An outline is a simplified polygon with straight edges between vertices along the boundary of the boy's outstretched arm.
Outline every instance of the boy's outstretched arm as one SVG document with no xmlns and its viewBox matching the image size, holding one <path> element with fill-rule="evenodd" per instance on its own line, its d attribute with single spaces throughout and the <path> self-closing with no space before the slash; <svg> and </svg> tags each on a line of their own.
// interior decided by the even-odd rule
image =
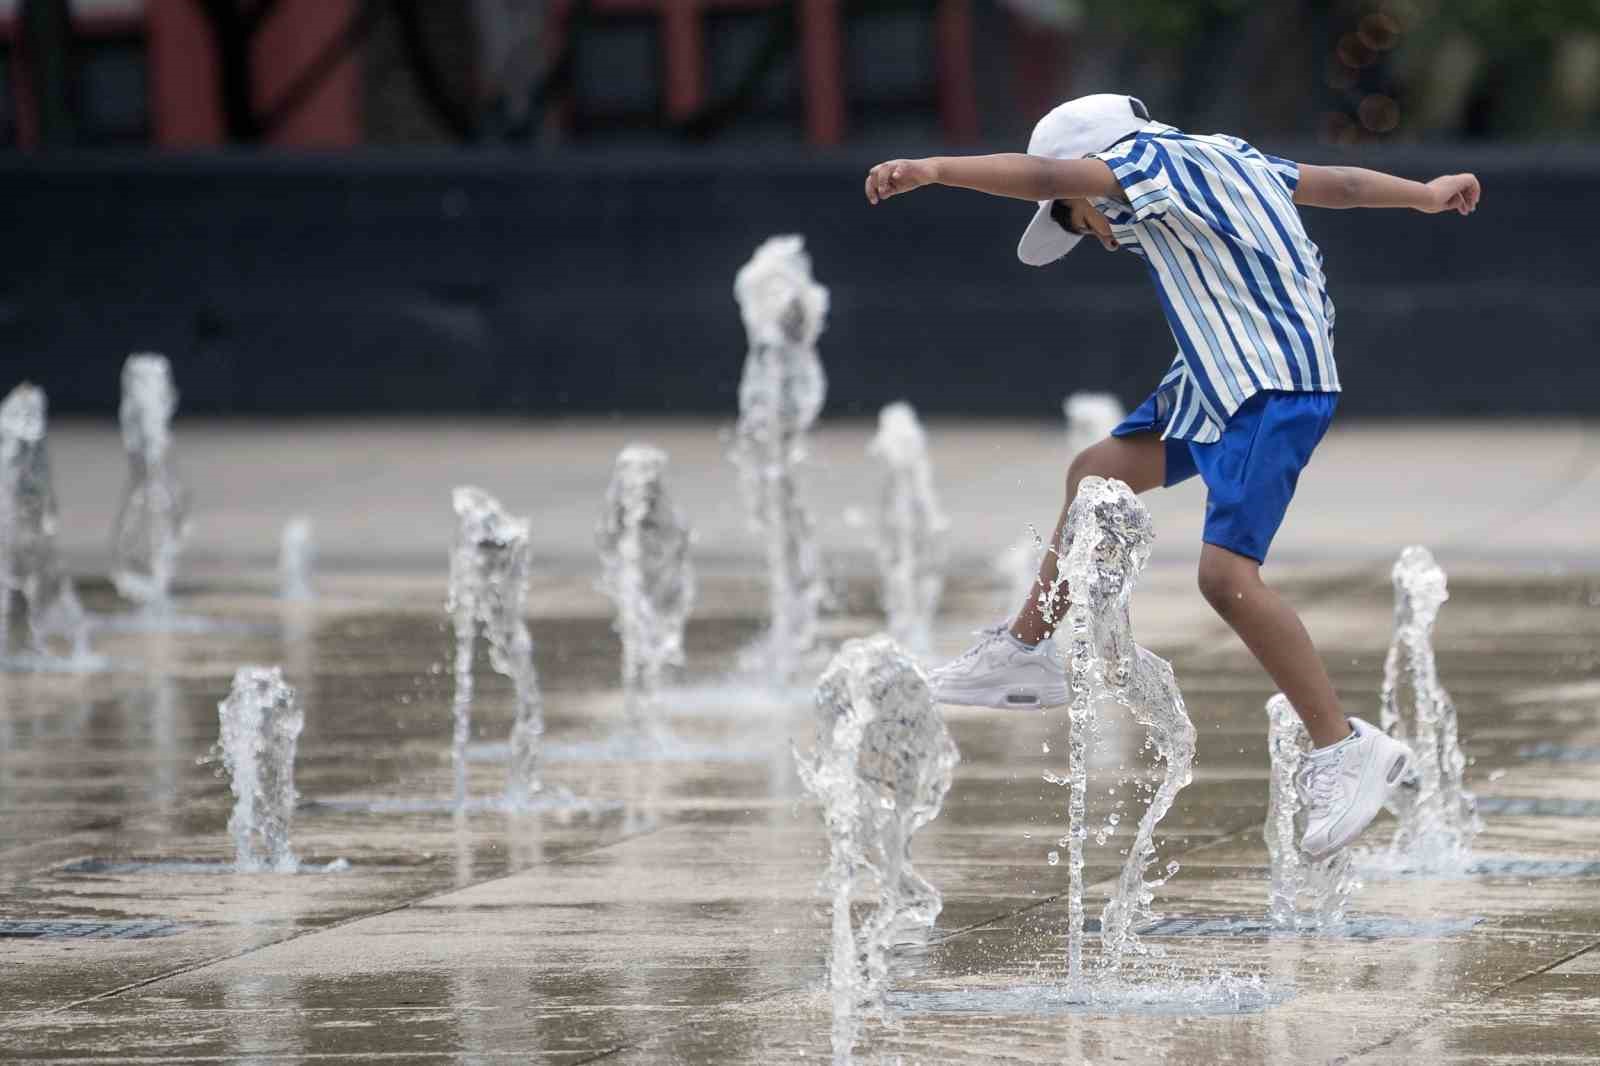
<svg viewBox="0 0 1600 1066">
<path fill-rule="evenodd" d="M 873 167 L 866 178 L 866 195 L 871 204 L 933 183 L 970 189 L 1000 196 L 1033 201 L 1102 197 L 1127 201 L 1108 165 L 1094 158 L 1062 160 L 1023 154 L 1005 154 L 892 160 Z"/>
<path fill-rule="evenodd" d="M 1476 209 L 1480 194 L 1479 180 L 1472 174 L 1447 175 L 1426 183 L 1412 181 L 1376 171 L 1353 167 L 1301 165 L 1299 181 L 1294 193 L 1294 202 L 1301 205 L 1329 208 L 1409 208 L 1426 213 L 1437 213 L 1452 210 L 1466 216 Z"/>
</svg>

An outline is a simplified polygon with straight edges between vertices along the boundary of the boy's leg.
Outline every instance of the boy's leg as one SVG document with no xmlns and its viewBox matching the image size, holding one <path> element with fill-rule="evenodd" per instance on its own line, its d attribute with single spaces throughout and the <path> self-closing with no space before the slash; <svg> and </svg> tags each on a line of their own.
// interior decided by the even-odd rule
<svg viewBox="0 0 1600 1066">
<path fill-rule="evenodd" d="M 1084 478 L 1091 476 L 1117 479 L 1127 483 L 1136 494 L 1163 486 L 1166 469 L 1166 444 L 1156 431 L 1124 437 L 1110 437 L 1080 452 L 1071 462 L 1066 482 L 1066 499 L 1042 560 L 1038 576 L 1025 603 L 1010 626 L 1011 634 L 1026 645 L 1037 645 L 1052 634 L 1056 622 L 1046 617 L 1047 608 L 1040 603 L 1049 593 L 1057 577 L 1057 548 L 1061 543 L 1070 507 Z M 1047 611 L 1058 620 L 1066 607 L 1066 589 L 1063 584 Z"/>
<path fill-rule="evenodd" d="M 1291 606 L 1261 580 L 1259 562 L 1208 542 L 1203 545 L 1199 569 L 1199 586 L 1204 597 L 1238 635 L 1300 715 L 1316 748 L 1331 746 L 1351 734 L 1351 730 L 1325 668 L 1301 620 Z"/>
<path fill-rule="evenodd" d="M 1236 632 L 1288 698 L 1303 721 L 1315 745 L 1296 780 L 1306 818 L 1300 847 L 1317 860 L 1348 844 L 1376 817 L 1390 791 L 1402 782 L 1413 759 L 1408 748 L 1360 719 L 1346 719 L 1323 665 L 1295 611 L 1261 580 L 1257 561 L 1211 543 L 1204 544 L 1198 577 L 1203 595 Z"/>
<path fill-rule="evenodd" d="M 1065 705 L 1070 699 L 1070 686 L 1063 663 L 1043 642 L 1053 629 L 1045 614 L 1059 614 L 1065 611 L 1067 589 L 1059 589 L 1050 611 L 1041 610 L 1037 599 L 1057 578 L 1057 561 L 1054 551 L 1047 551 L 1029 599 L 1013 623 L 983 630 L 977 643 L 956 659 L 929 673 L 934 695 L 942 703 L 999 708 Z M 1163 485 L 1167 474 L 1166 443 L 1154 432 L 1107 439 L 1083 451 L 1072 462 L 1067 477 L 1067 501 L 1052 537 L 1052 546 L 1059 545 L 1069 508 L 1082 480 L 1092 475 L 1120 479 L 1139 492 Z M 1194 473 L 1191 465 L 1176 471 L 1179 478 Z"/>
</svg>

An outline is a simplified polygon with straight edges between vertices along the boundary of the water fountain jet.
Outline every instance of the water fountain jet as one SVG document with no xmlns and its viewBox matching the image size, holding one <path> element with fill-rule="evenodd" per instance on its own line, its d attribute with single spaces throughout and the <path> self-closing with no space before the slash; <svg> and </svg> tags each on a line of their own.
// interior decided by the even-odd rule
<svg viewBox="0 0 1600 1066">
<path fill-rule="evenodd" d="M 473 486 L 456 487 L 452 502 L 459 522 L 451 556 L 448 608 L 455 634 L 452 762 L 455 773 L 455 805 L 464 811 L 467 801 L 467 745 L 469 741 L 475 642 L 480 629 L 487 643 L 490 665 L 513 684 L 515 711 L 510 740 L 511 755 L 505 802 L 510 809 L 528 808 L 542 788 L 538 764 L 543 731 L 543 701 L 532 656 L 532 642 L 524 617 L 529 565 L 529 521 L 507 515 L 496 499 Z"/>
<path fill-rule="evenodd" d="M 291 848 L 290 829 L 297 798 L 294 782 L 294 764 L 297 745 L 305 719 L 294 689 L 285 682 L 280 668 L 245 666 L 236 671 L 229 697 L 219 704 L 220 732 L 219 747 L 236 801 L 227 826 L 235 844 L 235 869 L 240 872 L 294 873 L 300 865 Z"/>
<path fill-rule="evenodd" d="M 1349 899 L 1360 887 L 1350 849 L 1344 849 L 1317 861 L 1298 847 L 1304 828 L 1296 779 L 1313 744 L 1299 716 L 1285 696 L 1278 693 L 1268 701 L 1270 776 L 1268 813 L 1263 834 L 1270 861 L 1269 919 L 1279 928 L 1315 932 L 1334 928 L 1345 920 Z"/>
<path fill-rule="evenodd" d="M 47 450 L 47 400 L 42 390 L 25 382 L 12 390 L 0 404 L 0 657 L 13 657 L 18 652 L 10 624 L 14 598 L 19 598 L 25 611 L 30 655 L 17 660 L 42 666 L 59 663 L 86 664 L 94 661 L 88 646 L 88 623 L 73 582 L 61 566 L 56 541 L 60 523 Z"/>
<path fill-rule="evenodd" d="M 603 568 L 601 587 L 617 610 L 614 625 L 621 639 L 624 706 L 632 738 L 647 749 L 659 750 L 667 740 L 658 691 L 667 669 L 684 664 L 683 631 L 694 600 L 695 580 L 688 554 L 691 541 L 689 527 L 668 496 L 662 479 L 668 458 L 664 450 L 637 443 L 624 449 L 617 457 L 597 535 Z"/>
<path fill-rule="evenodd" d="M 739 414 L 731 450 L 754 528 L 765 540 L 768 586 L 768 632 L 746 657 L 747 665 L 783 683 L 792 676 L 800 661 L 815 645 L 818 615 L 826 594 L 813 518 L 800 496 L 796 468 L 807 456 L 807 434 L 823 407 L 827 383 L 816 348 L 829 305 L 829 291 L 814 280 L 802 237 L 785 235 L 767 240 L 738 273 L 734 289 L 750 344 L 739 386 Z"/>
<path fill-rule="evenodd" d="M 1463 787 L 1466 760 L 1459 743 L 1457 712 L 1450 696 L 1439 679 L 1432 637 L 1440 609 L 1448 597 L 1446 575 L 1427 548 L 1414 545 L 1403 550 L 1391 571 L 1395 593 L 1394 634 L 1385 660 L 1379 726 L 1411 747 L 1415 756 L 1414 788 L 1396 789 L 1389 807 L 1401 821 L 1387 850 L 1368 856 L 1369 861 L 1390 871 L 1425 875 L 1460 874 L 1470 863 L 1472 842 L 1482 827 L 1474 795 Z"/>
<path fill-rule="evenodd" d="M 281 533 L 279 561 L 280 595 L 283 599 L 301 601 L 313 599 L 315 595 L 311 576 L 316 554 L 313 524 L 307 516 L 296 516 L 285 524 Z"/>
<path fill-rule="evenodd" d="M 1113 972 L 1126 954 L 1143 951 L 1135 929 L 1158 918 L 1151 908 L 1154 890 L 1176 873 L 1177 863 L 1168 863 L 1163 875 L 1147 881 L 1145 873 L 1156 860 L 1153 832 L 1181 789 L 1191 781 L 1196 737 L 1170 665 L 1133 641 L 1128 605 L 1138 576 L 1148 560 L 1154 536 L 1149 514 L 1126 484 L 1091 476 L 1082 482 L 1069 512 L 1057 582 L 1046 594 L 1049 604 L 1067 596 L 1066 622 L 1055 638 L 1067 646 L 1073 696 L 1069 708 L 1069 794 L 1067 843 L 1069 879 L 1068 989 L 1073 995 L 1085 989 L 1082 956 L 1084 925 L 1083 880 L 1089 747 L 1097 733 L 1097 705 L 1108 702 L 1124 707 L 1148 732 L 1148 745 L 1165 768 L 1136 830 L 1114 892 L 1101 913 L 1102 969 Z"/>
<path fill-rule="evenodd" d="M 803 785 L 820 803 L 831 846 L 825 885 L 832 902 L 830 989 L 834 1010 L 834 1055 L 853 1046 L 861 1011 L 880 1006 L 889 981 L 889 962 L 894 945 L 931 930 L 943 905 L 937 890 L 915 870 L 910 859 L 912 836 L 938 814 L 959 757 L 919 666 L 889 636 L 883 635 L 846 642 L 821 676 L 815 692 L 816 746 L 812 756 L 794 755 Z M 851 923 L 850 900 L 858 875 L 870 873 L 877 887 L 877 904 L 857 931 Z"/>
<path fill-rule="evenodd" d="M 931 644 L 931 628 L 943 587 L 943 570 L 949 524 L 934 490 L 925 434 L 913 409 L 906 403 L 894 403 L 881 409 L 877 434 L 869 446 L 869 452 L 883 463 L 886 473 L 880 505 L 876 547 L 881 577 L 881 595 L 890 636 L 915 653 L 927 653 Z"/>
<path fill-rule="evenodd" d="M 170 463 L 171 421 L 179 401 L 166 357 L 143 352 L 129 356 L 121 372 L 122 395 L 119 413 L 123 441 L 131 469 L 114 529 L 112 579 L 119 594 L 149 611 L 170 610 L 170 589 L 187 526 L 188 496 Z"/>
</svg>

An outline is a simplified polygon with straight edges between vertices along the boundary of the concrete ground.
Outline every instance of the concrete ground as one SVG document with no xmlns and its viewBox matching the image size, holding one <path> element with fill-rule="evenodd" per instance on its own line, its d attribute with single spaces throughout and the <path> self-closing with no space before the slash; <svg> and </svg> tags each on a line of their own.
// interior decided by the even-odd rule
<svg viewBox="0 0 1600 1066">
<path fill-rule="evenodd" d="M 826 986 L 825 836 L 795 777 L 789 743 L 811 746 L 806 685 L 773 691 L 732 677 L 737 650 L 759 631 L 760 566 L 714 423 L 179 423 L 177 450 L 197 519 L 179 597 L 182 613 L 218 623 L 199 633 L 101 633 L 113 670 L 84 676 L 0 672 L 0 1061 L 794 1063 L 832 1055 Z M 1267 572 L 1299 605 L 1352 712 L 1372 714 L 1392 620 L 1387 567 L 1406 543 L 1430 545 L 1452 577 L 1437 636 L 1440 672 L 1459 706 L 1470 783 L 1486 810 L 1477 875 L 1447 880 L 1372 880 L 1354 898 L 1358 935 L 1263 936 L 1266 872 L 1265 678 L 1192 588 L 1203 495 L 1194 485 L 1148 497 L 1160 539 L 1133 613 L 1139 640 L 1172 661 L 1201 739 L 1196 776 L 1163 824 L 1161 855 L 1182 865 L 1155 904 L 1168 917 L 1217 918 L 1208 935 L 1151 936 L 1167 958 L 1141 972 L 1146 1003 L 1081 1011 L 1051 998 L 1064 968 L 1066 866 L 1046 862 L 1064 825 L 1065 794 L 1040 776 L 1065 769 L 1063 714 L 945 711 L 963 758 L 942 815 L 919 835 L 913 852 L 945 902 L 929 949 L 898 961 L 891 1017 L 866 1020 L 854 1062 L 1592 1062 L 1600 1049 L 1600 425 L 1487 423 L 1341 426 L 1317 454 Z M 559 814 L 450 813 L 448 648 L 442 608 L 453 484 L 476 482 L 533 519 L 535 563 L 529 614 L 549 712 L 547 779 L 593 804 Z M 702 603 L 688 630 L 689 670 L 668 701 L 678 748 L 668 760 L 616 759 L 600 744 L 621 725 L 617 652 L 592 550 L 594 521 L 615 450 L 637 438 L 670 450 L 672 488 L 697 528 Z M 950 583 L 931 659 L 948 656 L 1010 606 L 1003 551 L 1057 508 L 1065 447 L 1055 426 L 932 423 L 937 481 L 953 520 Z M 257 876 L 228 873 L 227 785 L 207 758 L 232 670 L 247 662 L 281 663 L 306 702 L 293 845 L 308 867 L 348 859 L 346 871 Z M 807 483 L 841 602 L 825 628 L 829 644 L 878 627 L 868 539 L 878 474 L 863 452 L 871 426 L 843 422 L 819 433 Z M 95 611 L 123 612 L 100 575 L 125 468 L 113 425 L 61 423 L 51 436 L 66 553 Z M 274 596 L 273 558 L 283 521 L 303 512 L 317 525 L 319 598 L 297 605 Z M 474 794 L 492 795 L 504 778 L 492 747 L 509 730 L 509 687 L 483 670 L 475 710 Z M 1181 1008 L 1169 992 L 1255 978 L 1261 996 Z M 1097 912 L 1127 833 L 1090 850 L 1091 914 Z M 1382 818 L 1363 842 L 1382 845 L 1394 824 Z"/>
</svg>

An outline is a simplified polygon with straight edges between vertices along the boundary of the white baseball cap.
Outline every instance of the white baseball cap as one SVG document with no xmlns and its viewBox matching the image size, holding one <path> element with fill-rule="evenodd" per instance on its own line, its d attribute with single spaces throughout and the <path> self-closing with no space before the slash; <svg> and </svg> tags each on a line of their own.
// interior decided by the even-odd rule
<svg viewBox="0 0 1600 1066">
<path fill-rule="evenodd" d="M 1149 111 L 1139 99 L 1124 94 L 1094 94 L 1073 99 L 1058 106 L 1041 119 L 1034 128 L 1028 147 L 1028 154 L 1057 159 L 1078 159 L 1106 149 L 1149 123 Z M 1023 263 L 1033 266 L 1047 265 L 1066 255 L 1081 240 L 1081 235 L 1069 232 L 1051 216 L 1052 201 L 1042 201 L 1035 216 L 1021 238 L 1017 253 Z"/>
</svg>

